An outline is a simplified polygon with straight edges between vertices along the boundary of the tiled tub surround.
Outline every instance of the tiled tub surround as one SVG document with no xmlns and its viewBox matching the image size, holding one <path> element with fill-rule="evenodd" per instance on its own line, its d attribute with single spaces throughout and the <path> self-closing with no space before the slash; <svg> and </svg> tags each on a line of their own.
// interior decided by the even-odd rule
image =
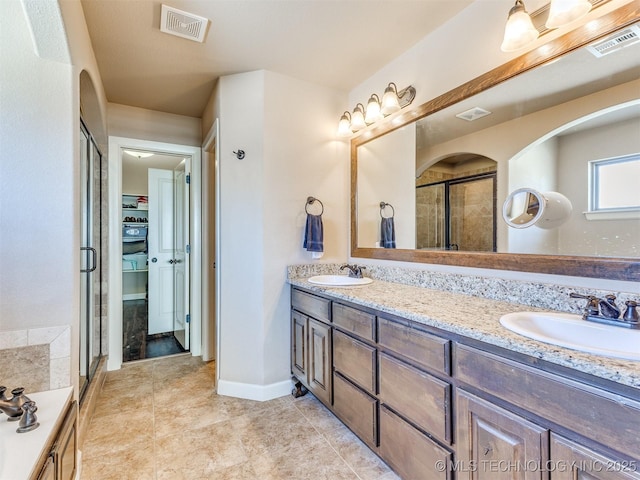
<svg viewBox="0 0 640 480">
<path fill-rule="evenodd" d="M 70 367 L 71 343 L 70 326 L 59 326 L 21 330 L 5 331 L 0 331 L 0 364 L 3 368 L 0 372 L 0 384 L 10 389 L 20 386 L 25 388 L 26 393 L 50 390 L 71 386 Z"/>
<path fill-rule="evenodd" d="M 401 317 L 513 351 L 525 354 L 588 374 L 635 388 L 640 388 L 640 362 L 630 361 L 589 354 L 532 340 L 514 333 L 501 326 L 498 320 L 503 314 L 520 311 L 538 311 L 555 310 L 578 313 L 583 304 L 568 298 L 569 291 L 602 295 L 610 292 L 584 292 L 580 290 L 561 286 L 521 282 L 506 280 L 371 266 L 367 266 L 366 275 L 377 280 L 372 284 L 355 287 L 324 287 L 309 283 L 306 279 L 313 275 L 338 273 L 339 265 L 327 264 L 293 266 L 289 268 L 289 282 L 293 285 Z M 638 296 L 616 292 L 621 302 Z M 621 327 L 621 336 L 626 331 Z"/>
</svg>

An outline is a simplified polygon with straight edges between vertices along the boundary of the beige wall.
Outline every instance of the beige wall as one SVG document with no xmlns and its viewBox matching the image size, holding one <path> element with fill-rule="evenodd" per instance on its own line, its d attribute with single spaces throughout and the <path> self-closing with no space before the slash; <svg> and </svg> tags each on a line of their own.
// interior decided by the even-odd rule
<svg viewBox="0 0 640 480">
<path fill-rule="evenodd" d="M 346 94 L 267 71 L 259 71 L 221 77 L 204 116 L 212 123 L 216 117 L 220 119 L 220 148 L 219 169 L 221 188 L 220 218 L 221 266 L 221 346 L 219 354 L 220 382 L 219 391 L 248 396 L 270 395 L 275 384 L 278 396 L 289 390 L 289 291 L 286 281 L 286 265 L 311 262 L 311 255 L 302 249 L 305 200 L 310 194 L 324 203 L 325 254 L 321 262 L 336 262 L 344 259 L 347 248 L 348 204 L 348 162 L 342 162 L 348 145 L 335 139 L 335 112 L 345 100 Z M 246 157 L 239 161 L 232 152 L 240 149 L 246 151 Z"/>
<path fill-rule="evenodd" d="M 193 146 L 200 146 L 202 142 L 201 122 L 199 118 L 190 117 L 117 104 L 108 103 L 108 126 L 109 136 L 113 136 Z"/>
</svg>

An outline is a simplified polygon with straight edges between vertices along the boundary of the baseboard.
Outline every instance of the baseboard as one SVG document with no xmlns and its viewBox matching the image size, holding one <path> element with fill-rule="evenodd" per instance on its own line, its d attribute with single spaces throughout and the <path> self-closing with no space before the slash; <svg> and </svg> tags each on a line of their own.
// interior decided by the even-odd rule
<svg viewBox="0 0 640 480">
<path fill-rule="evenodd" d="M 290 394 L 292 389 L 292 381 L 288 380 L 267 385 L 258 385 L 227 381 L 220 379 L 217 385 L 217 393 L 220 395 L 246 399 L 260 401 L 266 401 Z"/>
</svg>

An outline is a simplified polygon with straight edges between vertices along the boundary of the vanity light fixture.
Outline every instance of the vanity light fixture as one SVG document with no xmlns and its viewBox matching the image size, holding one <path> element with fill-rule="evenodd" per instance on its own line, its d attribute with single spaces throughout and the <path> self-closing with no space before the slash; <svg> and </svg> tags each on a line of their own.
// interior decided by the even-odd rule
<svg viewBox="0 0 640 480">
<path fill-rule="evenodd" d="M 510 52 L 524 47 L 546 33 L 554 29 L 560 28 L 575 21 L 611 0 L 553 0 L 529 15 L 526 10 L 522 0 L 516 0 L 515 6 L 510 11 L 505 30 L 504 39 L 500 49 L 505 52 Z"/>
<path fill-rule="evenodd" d="M 340 118 L 338 129 L 338 136 L 343 137 L 348 137 L 352 134 L 369 126 L 389 115 L 398 111 L 412 103 L 416 95 L 415 87 L 409 86 L 398 92 L 396 84 L 391 81 L 385 89 L 382 100 L 375 93 L 371 95 L 368 101 L 366 111 L 362 103 L 358 103 L 350 115 L 346 110 Z"/>
<path fill-rule="evenodd" d="M 371 95 L 368 101 L 365 118 L 365 123 L 369 125 L 383 118 L 383 114 L 381 112 L 380 98 L 375 93 Z"/>
<path fill-rule="evenodd" d="M 587 0 L 551 0 L 549 14 L 545 26 L 550 29 L 561 27 L 578 19 L 586 15 L 592 8 L 592 4 Z"/>
<path fill-rule="evenodd" d="M 532 42 L 538 38 L 539 34 L 538 30 L 534 26 L 529 14 L 526 10 L 522 0 L 516 0 L 514 7 L 511 8 L 505 28 L 504 38 L 500 49 L 505 52 L 509 52 L 517 50 Z"/>
</svg>

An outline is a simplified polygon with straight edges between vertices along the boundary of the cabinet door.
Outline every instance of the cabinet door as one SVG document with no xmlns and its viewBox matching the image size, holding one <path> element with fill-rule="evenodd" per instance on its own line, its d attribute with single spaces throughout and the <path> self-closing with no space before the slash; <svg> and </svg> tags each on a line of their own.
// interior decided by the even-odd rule
<svg viewBox="0 0 640 480">
<path fill-rule="evenodd" d="M 488 480 L 545 480 L 549 478 L 547 469 L 538 466 L 547 465 L 548 457 L 549 431 L 525 419 L 466 392 L 457 390 L 457 433 L 458 445 L 457 449 L 459 463 L 456 468 L 459 479 Z"/>
<path fill-rule="evenodd" d="M 54 447 L 56 468 L 57 471 L 56 480 L 74 480 L 76 476 L 77 454 L 78 449 L 77 440 L 77 403 L 73 402 L 66 415 L 63 425 L 60 430 Z"/>
<path fill-rule="evenodd" d="M 293 310 L 292 315 L 291 338 L 291 365 L 292 373 L 305 384 L 307 380 L 307 321 L 308 321 L 307 317 Z"/>
<path fill-rule="evenodd" d="M 56 471 L 53 456 L 49 455 L 44 464 L 37 477 L 37 480 L 56 480 Z"/>
<path fill-rule="evenodd" d="M 551 459 L 549 467 L 552 480 L 635 480 L 640 479 L 640 461 L 630 461 L 616 459 L 602 455 L 576 443 L 552 433 L 551 440 Z"/>
<path fill-rule="evenodd" d="M 329 326 L 310 318 L 308 320 L 308 349 L 309 355 L 308 378 L 309 388 L 317 398 L 329 405 L 331 404 L 331 331 Z"/>
</svg>

